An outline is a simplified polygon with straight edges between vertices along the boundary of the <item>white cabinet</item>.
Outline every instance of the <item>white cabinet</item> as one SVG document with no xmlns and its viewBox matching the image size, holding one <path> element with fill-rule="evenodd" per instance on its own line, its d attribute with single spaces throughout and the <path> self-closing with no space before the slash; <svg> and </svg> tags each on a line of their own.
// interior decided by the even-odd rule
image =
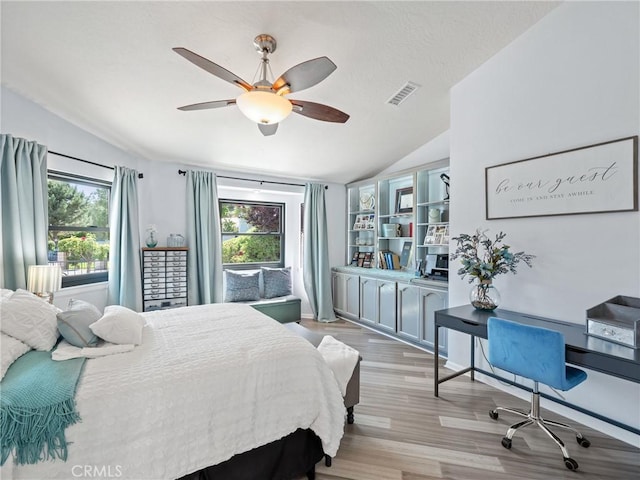
<svg viewBox="0 0 640 480">
<path fill-rule="evenodd" d="M 143 266 L 142 272 L 143 280 L 143 305 L 144 311 L 148 311 L 186 306 L 187 302 L 187 261 L 188 249 L 184 247 L 171 248 L 167 247 L 160 247 L 156 248 L 142 248 Z"/>
<path fill-rule="evenodd" d="M 399 336 L 424 345 L 430 349 L 434 349 L 434 312 L 440 309 L 447 308 L 447 291 L 433 288 L 428 288 L 399 282 L 397 288 L 397 319 L 398 327 L 397 332 Z M 442 335 L 440 339 L 440 351 L 446 355 L 446 335 Z"/>
<path fill-rule="evenodd" d="M 359 275 L 332 272 L 332 281 L 334 304 L 334 308 L 338 314 L 354 319 L 358 319 L 360 315 L 360 294 Z"/>
<path fill-rule="evenodd" d="M 374 325 L 388 331 L 396 332 L 396 282 L 361 276 L 360 279 L 360 299 L 361 303 L 360 308 L 360 320 Z"/>
<path fill-rule="evenodd" d="M 434 329 L 435 311 L 447 308 L 448 304 L 448 295 L 446 291 L 439 290 L 420 287 L 420 343 L 432 349 L 434 348 Z M 447 335 L 439 335 L 439 353 L 443 355 L 447 354 Z"/>
<path fill-rule="evenodd" d="M 360 320 L 372 324 L 376 324 L 378 317 L 378 280 L 374 278 L 360 276 Z"/>
<path fill-rule="evenodd" d="M 398 334 L 402 337 L 418 342 L 421 338 L 420 331 L 420 288 L 418 287 L 400 283 L 397 288 L 397 318 Z"/>
<path fill-rule="evenodd" d="M 380 327 L 384 329 L 396 333 L 396 291 L 397 285 L 395 281 L 377 280 L 378 300 L 378 315 L 377 322 Z"/>
</svg>

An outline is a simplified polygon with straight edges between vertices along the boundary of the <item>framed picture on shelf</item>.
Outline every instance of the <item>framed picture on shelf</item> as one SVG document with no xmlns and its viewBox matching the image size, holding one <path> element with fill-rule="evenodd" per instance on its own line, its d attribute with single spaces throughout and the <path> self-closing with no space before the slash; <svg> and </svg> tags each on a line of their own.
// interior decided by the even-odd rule
<svg viewBox="0 0 640 480">
<path fill-rule="evenodd" d="M 358 263 L 359 253 L 358 251 L 355 251 L 352 258 L 351 263 L 352 266 L 357 266 Z"/>
<path fill-rule="evenodd" d="M 395 213 L 411 213 L 413 210 L 413 187 L 405 187 L 407 188 L 396 189 L 396 206 Z"/>
<path fill-rule="evenodd" d="M 365 252 L 364 257 L 363 264 L 362 266 L 366 268 L 371 268 L 372 266 L 372 252 Z"/>
<path fill-rule="evenodd" d="M 358 257 L 357 266 L 362 267 L 364 262 L 365 257 L 365 253 L 363 252 L 358 252 Z"/>
<path fill-rule="evenodd" d="M 423 244 L 426 245 L 432 245 L 436 244 L 436 226 L 432 225 L 428 227 L 427 232 L 425 236 Z"/>
<path fill-rule="evenodd" d="M 375 225 L 375 215 L 373 214 L 369 214 L 371 215 L 365 215 L 366 220 L 365 222 L 367 231 L 368 230 L 373 230 Z"/>
<path fill-rule="evenodd" d="M 444 225 L 437 225 L 439 226 L 435 226 L 435 235 L 434 233 L 435 239 L 434 244 L 441 245 L 448 242 L 448 226 Z M 445 237 L 447 238 L 446 242 L 445 241 Z"/>
</svg>

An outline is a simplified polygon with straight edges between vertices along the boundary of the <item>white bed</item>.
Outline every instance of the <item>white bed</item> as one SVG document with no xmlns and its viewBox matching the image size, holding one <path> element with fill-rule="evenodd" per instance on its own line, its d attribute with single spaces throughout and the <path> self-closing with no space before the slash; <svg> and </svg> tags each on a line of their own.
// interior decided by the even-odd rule
<svg viewBox="0 0 640 480">
<path fill-rule="evenodd" d="M 341 394 L 332 373 L 320 354 L 310 343 L 249 306 L 238 304 L 215 304 L 144 313 L 147 324 L 143 333 L 143 343 L 131 352 L 87 360 L 76 393 L 77 410 L 82 420 L 66 430 L 69 447 L 68 461 L 47 461 L 32 465 L 13 466 L 10 458 L 2 469 L 2 479 L 26 479 L 77 478 L 81 468 L 123 479 L 175 479 L 208 466 L 215 465 L 235 455 L 286 436 L 299 428 L 311 428 L 321 440 L 324 452 L 334 457 L 343 433 L 345 411 Z"/>
</svg>

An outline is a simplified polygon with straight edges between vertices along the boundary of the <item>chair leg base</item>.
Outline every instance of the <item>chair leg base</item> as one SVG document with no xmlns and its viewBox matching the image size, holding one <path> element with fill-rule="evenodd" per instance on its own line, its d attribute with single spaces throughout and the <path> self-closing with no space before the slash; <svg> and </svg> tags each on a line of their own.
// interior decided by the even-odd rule
<svg viewBox="0 0 640 480">
<path fill-rule="evenodd" d="M 539 414 L 539 394 L 535 391 L 532 396 L 532 407 L 530 412 L 525 412 L 521 410 L 517 409 L 502 407 L 497 407 L 489 412 L 490 418 L 497 420 L 499 416 L 499 410 L 514 414 L 525 418 L 525 419 L 510 426 L 501 442 L 504 448 L 511 449 L 512 443 L 512 438 L 519 429 L 535 424 L 545 432 L 556 444 L 560 449 L 562 453 L 565 467 L 570 470 L 576 470 L 579 464 L 569 456 L 569 453 L 563 441 L 553 432 L 549 429 L 547 425 L 565 429 L 572 431 L 576 436 L 577 443 L 584 448 L 588 448 L 591 442 L 577 430 L 566 424 L 549 420 L 544 420 Z"/>
</svg>

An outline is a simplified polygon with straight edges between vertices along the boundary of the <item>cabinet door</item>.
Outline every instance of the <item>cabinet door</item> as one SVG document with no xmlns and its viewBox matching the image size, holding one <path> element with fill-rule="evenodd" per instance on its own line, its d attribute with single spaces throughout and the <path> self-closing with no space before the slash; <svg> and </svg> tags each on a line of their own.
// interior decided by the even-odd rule
<svg viewBox="0 0 640 480">
<path fill-rule="evenodd" d="M 420 311 L 421 289 L 417 287 L 399 283 L 397 294 L 397 318 L 398 334 L 409 338 L 415 341 L 420 341 L 419 327 L 420 323 Z"/>
<path fill-rule="evenodd" d="M 396 281 L 383 281 L 379 280 L 377 285 L 378 291 L 378 300 L 379 304 L 378 313 L 378 324 L 385 329 L 396 332 Z"/>
<path fill-rule="evenodd" d="M 378 281 L 372 278 L 364 277 L 360 277 L 360 320 L 376 324 L 378 316 Z"/>
<path fill-rule="evenodd" d="M 425 288 L 421 288 L 420 298 L 421 322 L 421 342 L 433 349 L 434 346 L 434 312 L 447 307 L 447 292 Z M 447 346 L 445 329 L 441 329 L 439 337 L 440 343 L 439 348 L 441 354 L 447 354 Z"/>
<path fill-rule="evenodd" d="M 343 279 L 344 275 L 339 273 L 334 272 L 332 275 L 332 284 L 333 302 L 334 310 L 341 312 L 345 310 L 345 292 L 343 286 Z"/>
<path fill-rule="evenodd" d="M 359 275 L 345 275 L 345 288 L 344 286 L 345 296 L 344 300 L 345 302 L 346 312 L 356 318 L 359 318 L 360 314 L 360 300 Z"/>
</svg>

